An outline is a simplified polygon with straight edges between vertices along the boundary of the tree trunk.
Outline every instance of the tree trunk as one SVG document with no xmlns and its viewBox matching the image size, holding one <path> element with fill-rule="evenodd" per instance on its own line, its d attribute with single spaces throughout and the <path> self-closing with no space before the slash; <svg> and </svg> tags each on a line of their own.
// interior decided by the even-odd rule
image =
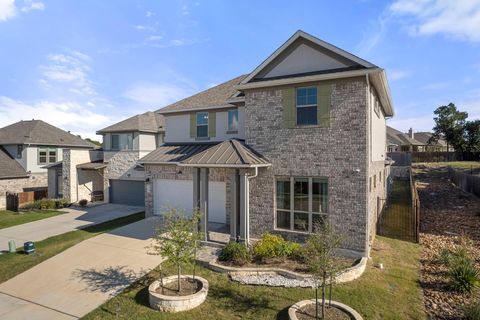
<svg viewBox="0 0 480 320">
<path fill-rule="evenodd" d="M 178 292 L 180 292 L 181 288 L 180 276 L 181 272 L 180 265 L 179 263 L 177 266 L 177 284 Z"/>
<path fill-rule="evenodd" d="M 325 271 L 323 275 L 322 292 L 322 319 L 326 318 L 325 317 L 325 295 L 326 277 L 326 273 Z"/>
<path fill-rule="evenodd" d="M 195 279 L 196 263 L 196 252 L 197 248 L 196 245 L 196 241 L 195 240 L 194 249 L 193 265 L 193 280 L 195 283 Z"/>
<path fill-rule="evenodd" d="M 315 319 L 318 319 L 318 284 L 315 288 Z"/>
<path fill-rule="evenodd" d="M 333 279 L 333 275 L 330 276 L 329 291 L 329 306 L 331 306 L 332 297 L 332 293 Z"/>
</svg>

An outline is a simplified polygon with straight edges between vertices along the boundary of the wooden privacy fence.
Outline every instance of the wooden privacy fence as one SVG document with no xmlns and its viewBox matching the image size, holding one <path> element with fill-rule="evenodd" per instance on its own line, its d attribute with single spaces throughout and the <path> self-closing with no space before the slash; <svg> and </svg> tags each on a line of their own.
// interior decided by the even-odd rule
<svg viewBox="0 0 480 320">
<path fill-rule="evenodd" d="M 35 200 L 35 192 L 33 191 L 30 191 L 26 192 L 13 193 L 7 192 L 6 195 L 6 209 L 9 210 L 14 211 L 18 211 L 18 209 L 27 204 L 33 203 Z"/>
<path fill-rule="evenodd" d="M 394 179 L 390 194 L 387 199 L 378 198 L 379 214 L 377 222 L 377 234 L 383 236 L 413 242 L 419 242 L 420 220 L 420 203 L 415 184 L 410 173 L 409 179 Z"/>
<path fill-rule="evenodd" d="M 448 171 L 448 176 L 450 180 L 458 187 L 462 190 L 480 197 L 480 175 L 474 175 L 462 172 L 456 170 L 449 166 Z"/>
</svg>

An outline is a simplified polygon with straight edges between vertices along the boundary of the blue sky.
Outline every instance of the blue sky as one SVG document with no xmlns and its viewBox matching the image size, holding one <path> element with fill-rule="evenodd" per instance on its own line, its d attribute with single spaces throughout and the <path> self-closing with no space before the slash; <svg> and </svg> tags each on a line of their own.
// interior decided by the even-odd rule
<svg viewBox="0 0 480 320">
<path fill-rule="evenodd" d="M 385 69 L 390 83 L 396 115 L 389 123 L 401 130 L 430 130 L 433 125 L 433 110 L 440 105 L 454 102 L 461 109 L 469 112 L 471 118 L 480 118 L 480 0 L 312 1 L 205 1 L 124 1 L 0 0 L 0 127 L 22 119 L 41 119 L 85 137 L 95 137 L 96 130 L 135 114 L 156 109 L 201 90 L 251 71 L 293 34 L 299 28 L 359 56 Z"/>
</svg>

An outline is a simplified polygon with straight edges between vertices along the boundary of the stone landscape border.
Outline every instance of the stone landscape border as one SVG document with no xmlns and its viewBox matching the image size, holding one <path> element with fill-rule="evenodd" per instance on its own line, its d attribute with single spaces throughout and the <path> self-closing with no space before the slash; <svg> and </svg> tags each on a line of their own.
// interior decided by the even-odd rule
<svg viewBox="0 0 480 320">
<path fill-rule="evenodd" d="M 165 312 L 177 312 L 190 310 L 202 304 L 206 299 L 208 293 L 209 285 L 207 280 L 196 275 L 194 279 L 202 283 L 202 288 L 197 292 L 191 295 L 181 296 L 170 296 L 157 293 L 156 290 L 161 286 L 161 280 L 156 280 L 148 287 L 149 295 L 149 303 L 152 308 L 158 310 Z M 162 283 L 166 284 L 177 280 L 177 275 L 162 278 Z M 180 279 L 192 279 L 194 276 L 186 275 L 181 275 Z"/>
<path fill-rule="evenodd" d="M 363 318 L 357 311 L 350 307 L 342 303 L 333 300 L 329 302 L 332 306 L 343 311 L 349 315 L 352 319 L 357 320 L 363 320 Z M 306 305 L 315 303 L 315 299 L 312 299 L 308 300 L 303 300 L 291 306 L 288 311 L 289 319 L 292 320 L 298 320 L 297 316 L 296 315 L 296 311 L 300 309 Z"/>
<path fill-rule="evenodd" d="M 296 272 L 280 268 L 268 267 L 260 267 L 256 268 L 252 267 L 242 267 L 226 266 L 221 264 L 215 259 L 210 261 L 207 265 L 208 268 L 214 271 L 222 273 L 227 273 L 231 275 L 247 275 L 270 274 L 277 274 L 289 278 L 299 280 L 307 280 L 312 278 L 311 275 Z M 335 278 L 335 283 L 343 283 L 352 281 L 360 277 L 366 269 L 367 261 L 367 257 L 362 257 L 358 263 L 347 269 Z"/>
</svg>

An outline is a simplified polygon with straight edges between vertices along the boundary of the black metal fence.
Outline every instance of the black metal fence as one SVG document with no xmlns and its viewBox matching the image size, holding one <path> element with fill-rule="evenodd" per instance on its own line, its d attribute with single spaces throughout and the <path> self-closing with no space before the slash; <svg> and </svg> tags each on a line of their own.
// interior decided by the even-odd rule
<svg viewBox="0 0 480 320">
<path fill-rule="evenodd" d="M 414 183 L 410 175 L 410 179 L 394 179 L 392 189 L 387 199 L 378 198 L 378 207 L 382 208 L 377 223 L 377 234 L 379 235 L 411 242 L 419 242 L 420 208 L 420 203 L 417 191 Z"/>
</svg>

